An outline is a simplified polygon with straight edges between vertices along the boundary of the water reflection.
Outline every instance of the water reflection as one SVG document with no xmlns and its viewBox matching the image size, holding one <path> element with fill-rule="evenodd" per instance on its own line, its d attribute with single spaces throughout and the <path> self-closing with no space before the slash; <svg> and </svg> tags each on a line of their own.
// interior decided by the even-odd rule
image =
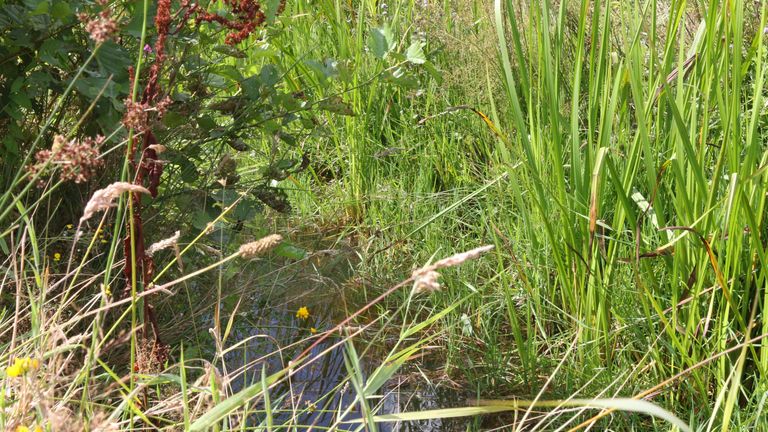
<svg viewBox="0 0 768 432">
<path fill-rule="evenodd" d="M 230 384 L 233 392 L 260 381 L 263 368 L 266 376 L 281 370 L 317 337 L 311 329 L 322 332 L 333 327 L 346 316 L 344 284 L 351 276 L 356 254 L 347 252 L 326 253 L 319 259 L 308 260 L 300 265 L 284 266 L 279 270 L 267 268 L 259 269 L 263 274 L 271 274 L 270 283 L 253 290 L 248 302 L 251 309 L 237 324 L 227 342 L 228 347 L 243 344 L 225 356 L 225 366 L 233 380 Z M 355 391 L 348 379 L 350 372 L 345 364 L 345 348 L 337 335 L 314 347 L 310 355 L 311 364 L 299 369 L 290 379 L 272 388 L 270 394 L 273 430 L 323 431 L 328 430 L 367 430 L 359 424 L 345 423 L 361 417 Z M 369 406 L 379 414 L 442 408 L 460 405 L 466 396 L 452 389 L 431 388 L 422 381 L 402 378 L 392 380 L 379 390 L 380 398 L 368 398 Z M 466 423 L 460 420 L 429 420 L 416 422 L 379 423 L 376 430 L 388 432 L 412 431 L 443 432 L 466 430 Z M 247 422 L 249 427 L 257 427 L 266 423 L 265 401 L 257 401 Z M 361 359 L 363 375 L 369 375 L 378 364 L 372 350 Z M 370 332 L 363 332 L 355 340 L 356 348 L 364 347 Z M 297 310 L 306 306 L 310 316 L 306 319 L 297 318 Z"/>
</svg>

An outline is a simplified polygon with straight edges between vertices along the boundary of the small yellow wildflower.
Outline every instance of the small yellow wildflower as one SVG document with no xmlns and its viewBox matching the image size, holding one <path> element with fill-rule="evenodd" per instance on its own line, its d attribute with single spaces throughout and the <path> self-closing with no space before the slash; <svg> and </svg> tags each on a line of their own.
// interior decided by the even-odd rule
<svg viewBox="0 0 768 432">
<path fill-rule="evenodd" d="M 40 426 L 36 426 L 33 430 L 33 432 L 43 432 L 43 428 Z"/>
<path fill-rule="evenodd" d="M 29 371 L 38 369 L 40 365 L 39 360 L 34 359 L 28 358 L 16 358 L 13 365 L 6 368 L 6 376 L 11 378 L 18 377 Z"/>
<path fill-rule="evenodd" d="M 22 367 L 19 363 L 14 363 L 13 365 L 6 368 L 6 373 L 7 377 L 12 378 L 14 378 L 20 376 L 24 373 L 24 371 Z"/>
<path fill-rule="evenodd" d="M 317 329 L 313 327 L 310 328 L 310 332 L 311 334 L 315 334 L 317 333 Z"/>
<path fill-rule="evenodd" d="M 54 252 L 53 259 L 56 263 L 57 262 L 61 260 L 61 254 L 59 252 L 56 252 L 55 254 Z"/>
<path fill-rule="evenodd" d="M 108 241 L 104 239 L 102 239 L 99 241 L 103 244 L 109 243 L 108 242 Z"/>
<path fill-rule="evenodd" d="M 15 432 L 30 432 L 29 428 L 25 426 L 21 425 L 16 427 Z"/>
<path fill-rule="evenodd" d="M 72 225 L 74 224 L 67 224 L 66 227 L 68 230 L 72 230 L 74 226 Z"/>
<path fill-rule="evenodd" d="M 296 313 L 296 317 L 305 320 L 309 317 L 310 314 L 308 308 L 305 306 L 301 306 Z"/>
</svg>

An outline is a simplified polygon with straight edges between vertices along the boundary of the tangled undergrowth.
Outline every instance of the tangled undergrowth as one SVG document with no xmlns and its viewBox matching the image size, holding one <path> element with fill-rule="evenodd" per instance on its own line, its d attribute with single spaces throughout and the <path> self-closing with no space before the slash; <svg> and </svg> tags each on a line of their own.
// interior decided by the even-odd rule
<svg viewBox="0 0 768 432">
<path fill-rule="evenodd" d="M 0 428 L 19 431 L 132 430 L 400 430 L 404 429 L 523 430 L 766 430 L 768 322 L 763 318 L 768 289 L 768 170 L 766 80 L 768 9 L 766 2 L 654 0 L 627 2 L 334 1 L 230 0 L 210 4 L 168 0 L 124 1 L 35 0 L 0 6 L 0 179 L 0 359 L 3 363 Z"/>
</svg>

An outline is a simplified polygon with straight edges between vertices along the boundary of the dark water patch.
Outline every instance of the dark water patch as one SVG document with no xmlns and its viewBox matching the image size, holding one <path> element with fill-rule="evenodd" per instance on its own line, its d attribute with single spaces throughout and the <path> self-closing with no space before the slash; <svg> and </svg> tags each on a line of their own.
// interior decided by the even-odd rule
<svg viewBox="0 0 768 432">
<path fill-rule="evenodd" d="M 232 313 L 236 314 L 224 344 L 225 355 L 222 373 L 228 377 L 228 390 L 233 394 L 251 385 L 260 383 L 262 378 L 282 370 L 321 334 L 333 328 L 362 304 L 360 293 L 350 287 L 359 255 L 351 245 L 334 239 L 329 242 L 324 240 L 314 242 L 307 257 L 299 261 L 283 262 L 263 260 L 251 262 L 227 279 L 223 291 L 227 297 L 222 303 L 221 326 L 225 328 Z M 271 388 L 269 394 L 272 430 L 357 430 L 361 425 L 347 422 L 361 417 L 361 408 L 354 385 L 350 381 L 350 376 L 359 372 L 364 383 L 385 358 L 386 346 L 371 345 L 378 337 L 373 326 L 354 337 L 354 346 L 360 353 L 358 368 L 353 371 L 344 360 L 348 352 L 340 333 L 331 336 L 312 350 L 307 358 L 310 364 L 302 363 L 291 377 Z M 467 397 L 457 390 L 427 384 L 424 380 L 394 378 L 377 391 L 378 397 L 369 397 L 367 403 L 375 414 L 386 414 L 461 406 Z M 408 431 L 446 432 L 466 430 L 465 420 L 434 420 L 413 422 L 379 423 L 376 429 L 383 432 Z M 198 315 L 197 326 L 200 332 L 213 327 L 213 310 L 215 306 L 215 293 L 209 293 L 195 305 L 206 311 Z M 248 427 L 257 428 L 266 424 L 267 416 L 264 398 L 252 401 L 246 423 Z M 216 351 L 212 345 L 200 353 L 205 359 Z M 202 284 L 191 288 L 195 290 L 203 289 Z"/>
</svg>

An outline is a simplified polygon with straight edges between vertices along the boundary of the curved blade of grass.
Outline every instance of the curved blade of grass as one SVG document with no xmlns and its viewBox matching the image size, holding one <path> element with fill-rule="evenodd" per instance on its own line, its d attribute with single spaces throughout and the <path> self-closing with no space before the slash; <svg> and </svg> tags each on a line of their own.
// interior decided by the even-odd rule
<svg viewBox="0 0 768 432">
<path fill-rule="evenodd" d="M 191 424 L 189 431 L 200 431 L 209 430 L 213 425 L 244 405 L 252 399 L 260 395 L 266 389 L 280 379 L 288 371 L 286 369 L 269 376 L 265 379 L 244 389 L 230 397 L 222 401 Z"/>
<path fill-rule="evenodd" d="M 538 402 L 523 400 L 489 400 L 477 401 L 482 405 L 475 407 L 466 407 L 430 410 L 399 413 L 377 416 L 372 419 L 377 422 L 411 421 L 463 417 L 497 413 L 507 411 L 511 411 L 535 405 L 540 408 L 565 407 L 583 407 L 601 409 L 611 409 L 619 411 L 640 413 L 664 420 L 677 427 L 684 432 L 691 432 L 690 427 L 672 413 L 651 402 L 627 398 L 616 398 L 612 399 L 573 399 L 564 401 L 558 400 L 538 401 Z M 361 423 L 362 419 L 349 420 L 349 423 Z"/>
</svg>

